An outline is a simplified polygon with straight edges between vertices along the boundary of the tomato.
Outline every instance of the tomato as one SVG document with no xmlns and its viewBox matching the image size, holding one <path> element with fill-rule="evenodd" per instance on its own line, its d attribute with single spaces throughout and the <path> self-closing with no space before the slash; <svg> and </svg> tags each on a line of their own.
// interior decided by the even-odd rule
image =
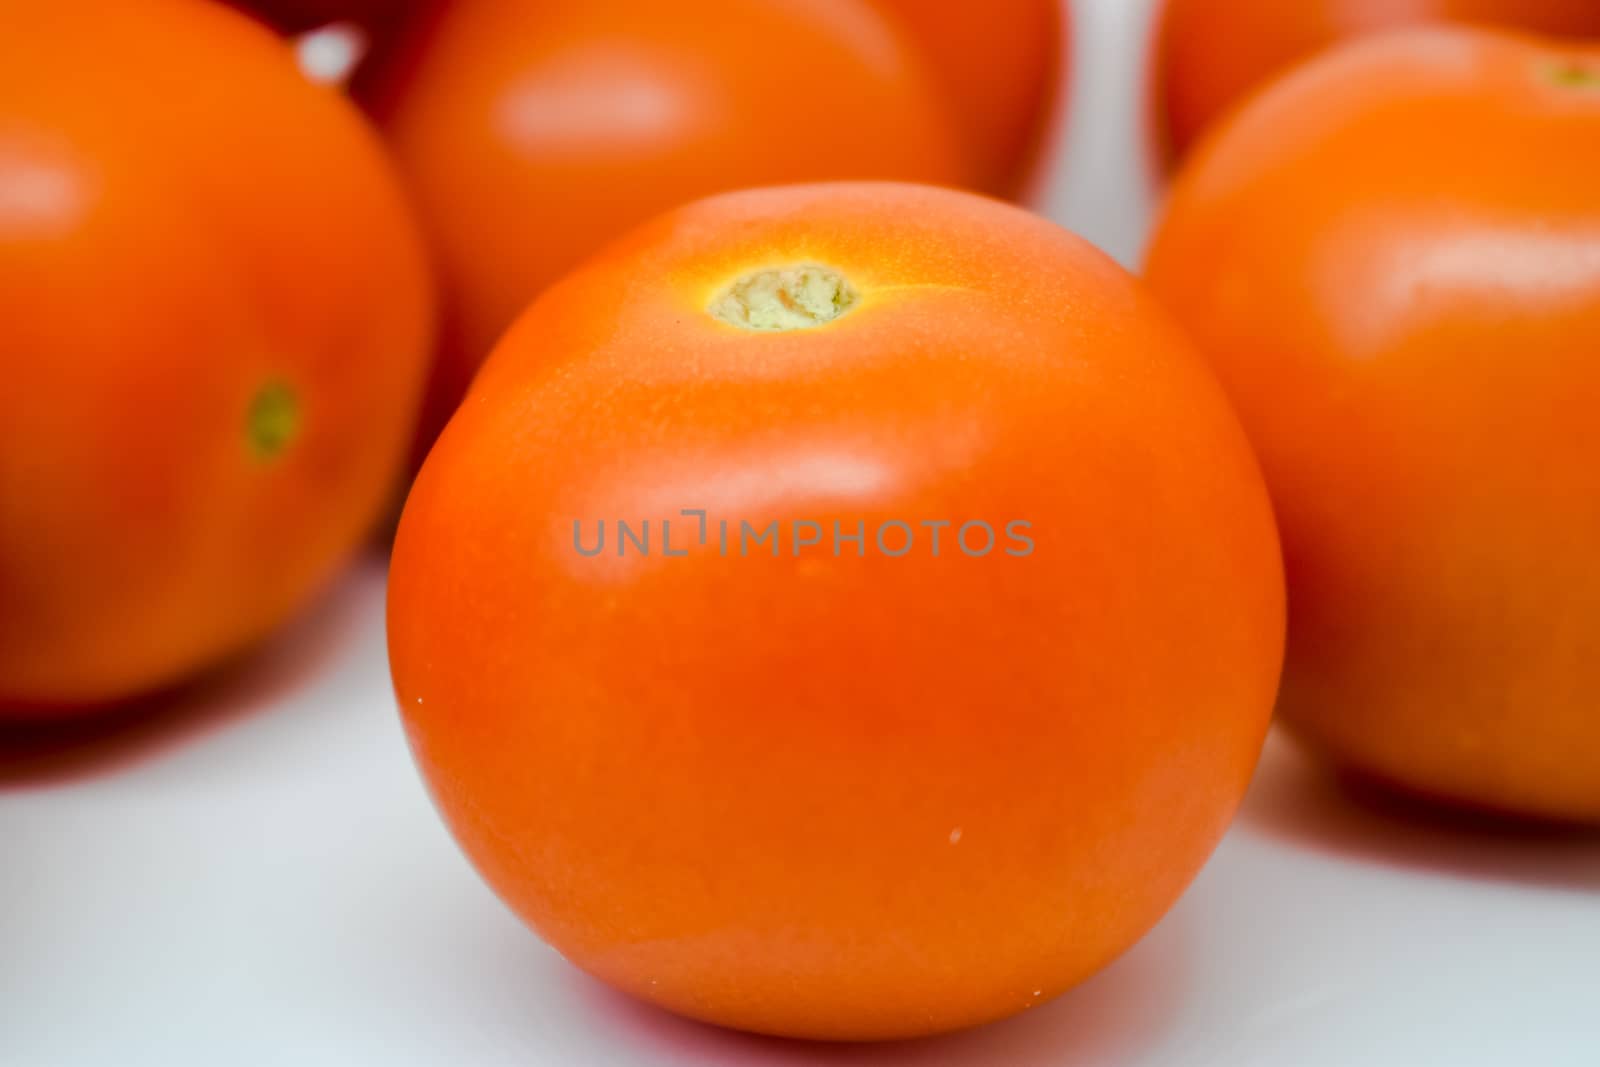
<svg viewBox="0 0 1600 1067">
<path fill-rule="evenodd" d="M 442 423 L 500 333 L 537 293 L 600 244 L 663 209 L 700 195 L 765 182 L 842 177 L 959 181 L 964 176 L 956 141 L 915 55 L 885 20 L 852 0 L 708 0 L 686 5 L 644 0 L 460 0 L 437 13 L 404 84 L 376 106 L 424 211 L 443 265 L 448 303 L 442 357 L 431 393 L 431 429 Z"/>
<path fill-rule="evenodd" d="M 1444 20 L 1490 23 L 1555 35 L 1600 36 L 1600 2 L 1586 0 L 1378 0 L 1168 0 L 1162 17 L 1157 62 L 1159 85 L 1157 93 L 1167 151 L 1174 158 L 1186 153 L 1204 129 L 1261 85 L 1324 48 L 1360 35 Z"/>
<path fill-rule="evenodd" d="M 346 101 L 301 77 L 290 51 L 268 31 L 222 7 L 179 0 L 77 0 L 10 11 L 0 55 L 0 355 L 7 385 L 0 392 L 0 708 L 54 715 L 167 686 L 252 644 L 304 604 L 363 540 L 403 462 L 425 371 L 432 302 L 421 242 L 378 142 Z"/>
<path fill-rule="evenodd" d="M 1267 727 L 1283 641 L 1282 569 L 1266 492 L 1242 432 L 1210 373 L 1139 285 L 1097 251 L 1042 219 L 985 197 L 915 186 L 870 183 L 789 187 L 729 194 L 681 208 L 632 233 L 547 292 L 500 344 L 423 468 L 401 518 L 390 581 L 389 634 L 394 684 L 413 751 L 453 832 L 494 889 L 569 959 L 618 988 L 689 1016 L 756 1031 L 819 1038 L 879 1038 L 936 1032 L 998 1018 L 1038 1004 L 1098 970 L 1157 921 L 1208 856 L 1242 796 Z"/>
<path fill-rule="evenodd" d="M 1600 51 L 1464 30 L 1411 33 L 1344 50 L 1288 79 L 1228 123 L 1180 176 L 1149 258 L 1148 277 L 1217 365 L 1259 449 L 1282 526 L 1292 608 L 1282 716 L 1300 736 L 1338 763 L 1436 798 L 1534 816 L 1600 820 L 1600 573 L 1593 561 L 1600 530 L 1600 255 L 1600 197 Z"/>
<path fill-rule="evenodd" d="M 926 0 L 871 0 L 877 6 L 898 19 L 929 58 L 945 89 L 946 106 L 958 117 L 969 155 L 978 161 L 976 187 L 1001 196 L 1017 195 L 1039 151 L 1049 117 L 1055 111 L 1057 87 L 1061 79 L 1065 13 L 1059 0 L 990 0 L 984 3 L 930 2 Z"/>
</svg>

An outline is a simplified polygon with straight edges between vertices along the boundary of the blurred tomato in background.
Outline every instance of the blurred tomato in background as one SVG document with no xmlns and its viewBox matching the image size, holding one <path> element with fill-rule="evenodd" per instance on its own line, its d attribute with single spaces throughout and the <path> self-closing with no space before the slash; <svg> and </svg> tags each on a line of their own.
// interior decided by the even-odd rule
<svg viewBox="0 0 1600 1067">
<path fill-rule="evenodd" d="M 897 179 L 956 185 L 1011 184 L 1036 130 L 1038 108 L 1021 99 L 1037 93 L 1056 38 L 1055 21 L 1039 4 L 1022 29 L 1050 34 L 1026 63 L 1007 58 L 1005 34 L 989 34 L 1001 84 L 991 98 L 1012 101 L 996 116 L 993 145 L 969 149 L 979 75 L 970 65 L 944 76 L 941 66 L 963 24 L 943 9 L 886 11 L 860 0 L 713 0 L 687 5 L 638 0 L 459 0 L 432 8 L 386 70 L 375 73 L 364 89 L 421 206 L 443 273 L 446 330 L 421 444 L 426 445 L 461 397 L 473 373 L 502 331 L 536 294 L 605 241 L 660 210 L 698 196 L 745 186 L 820 179 Z M 937 42 L 937 56 L 923 50 L 924 38 Z"/>
<path fill-rule="evenodd" d="M 874 4 L 897 19 L 924 53 L 944 90 L 946 105 L 956 119 L 976 169 L 976 188 L 997 195 L 1016 196 L 1042 148 L 1044 130 L 1056 109 L 1065 43 L 1063 37 L 1067 14 L 1063 0 L 871 0 Z"/>
<path fill-rule="evenodd" d="M 0 61 L 0 355 L 7 383 L 0 391 L 0 709 L 41 715 L 112 702 L 178 681 L 257 640 L 301 606 L 361 544 L 401 470 L 425 373 L 433 303 L 422 243 L 378 139 L 340 93 L 307 82 L 282 40 L 241 14 L 197 0 L 69 0 L 47 5 L 7 5 Z"/>
<path fill-rule="evenodd" d="M 1339 764 L 1437 799 L 1524 815 L 1600 822 L 1600 567 L 1600 358 L 1600 49 L 1467 29 L 1437 28 L 1375 38 L 1330 53 L 1260 95 L 1204 142 L 1176 181 L 1149 258 L 1149 280 L 1216 365 L 1259 451 L 1278 512 L 1290 585 L 1290 642 L 1279 715 L 1294 731 Z"/>
<path fill-rule="evenodd" d="M 1168 0 L 1161 18 L 1155 71 L 1157 119 L 1162 150 L 1168 161 L 1180 160 L 1209 125 L 1261 85 L 1324 48 L 1345 39 L 1406 26 L 1440 21 L 1481 22 L 1553 35 L 1600 36 L 1600 0 Z"/>
</svg>

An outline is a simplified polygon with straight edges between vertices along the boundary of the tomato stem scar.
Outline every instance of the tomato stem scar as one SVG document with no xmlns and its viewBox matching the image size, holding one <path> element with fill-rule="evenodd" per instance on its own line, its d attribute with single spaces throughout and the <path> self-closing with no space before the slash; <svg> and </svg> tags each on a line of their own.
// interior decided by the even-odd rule
<svg viewBox="0 0 1600 1067">
<path fill-rule="evenodd" d="M 1544 65 L 1544 73 L 1547 79 L 1559 87 L 1583 90 L 1600 90 L 1600 62 L 1591 62 L 1576 58 L 1565 58 Z"/>
<path fill-rule="evenodd" d="M 300 413 L 297 395 L 292 388 L 282 381 L 274 380 L 266 383 L 257 391 L 250 404 L 247 416 L 246 431 L 247 444 L 254 458 L 263 462 L 270 461 L 280 455 L 298 435 L 300 424 Z"/>
<path fill-rule="evenodd" d="M 820 264 L 802 264 L 792 267 L 760 270 L 745 274 L 720 293 L 707 309 L 713 317 L 740 328 L 756 331 L 786 331 L 818 327 L 832 321 L 849 311 L 858 300 L 858 293 L 845 277 L 835 269 Z"/>
</svg>

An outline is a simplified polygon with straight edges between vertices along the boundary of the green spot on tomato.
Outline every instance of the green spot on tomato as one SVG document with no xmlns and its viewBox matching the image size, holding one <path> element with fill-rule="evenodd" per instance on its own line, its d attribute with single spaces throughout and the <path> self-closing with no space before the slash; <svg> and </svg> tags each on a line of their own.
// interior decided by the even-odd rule
<svg viewBox="0 0 1600 1067">
<path fill-rule="evenodd" d="M 247 416 L 246 435 L 248 448 L 255 459 L 262 462 L 272 461 L 282 454 L 298 436 L 301 415 L 298 398 L 294 390 L 283 381 L 269 381 L 258 390 L 251 402 Z"/>
<path fill-rule="evenodd" d="M 1587 62 L 1577 59 L 1557 61 L 1547 66 L 1546 75 L 1551 82 L 1560 87 L 1574 89 L 1600 91 L 1600 62 Z"/>
</svg>

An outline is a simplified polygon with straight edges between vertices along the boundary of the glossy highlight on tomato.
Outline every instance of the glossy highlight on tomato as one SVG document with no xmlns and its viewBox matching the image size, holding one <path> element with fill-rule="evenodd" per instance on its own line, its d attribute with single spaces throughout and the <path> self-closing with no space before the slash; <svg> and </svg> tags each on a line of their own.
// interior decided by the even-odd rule
<svg viewBox="0 0 1600 1067">
<path fill-rule="evenodd" d="M 747 191 L 694 202 L 630 233 L 543 294 L 495 351 L 417 477 L 396 537 L 389 593 L 390 659 L 412 750 L 451 829 L 488 883 L 567 959 L 620 989 L 691 1017 L 767 1033 L 820 1038 L 888 1038 L 946 1031 L 1018 1013 L 1081 982 L 1133 943 L 1167 910 L 1209 855 L 1243 795 L 1267 728 L 1283 642 L 1283 577 L 1266 492 L 1242 432 L 1203 362 L 1134 279 L 1090 246 L 1041 218 L 985 197 L 909 185 L 844 183 Z"/>
</svg>

